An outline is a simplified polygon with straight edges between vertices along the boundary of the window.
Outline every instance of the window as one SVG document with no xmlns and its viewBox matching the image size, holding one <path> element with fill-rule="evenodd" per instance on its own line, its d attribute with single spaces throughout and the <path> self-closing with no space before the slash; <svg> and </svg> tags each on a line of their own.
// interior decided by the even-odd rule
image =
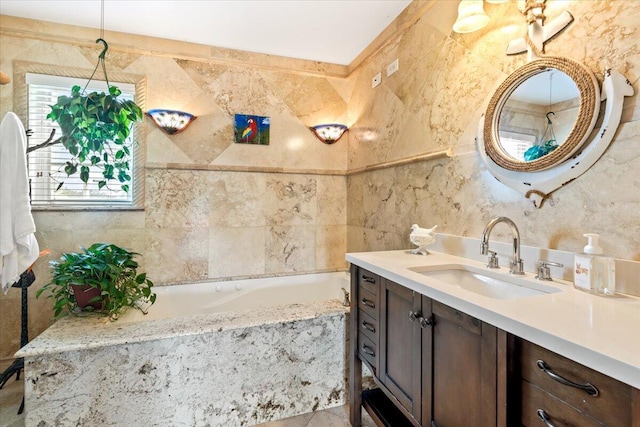
<svg viewBox="0 0 640 427">
<path fill-rule="evenodd" d="M 500 145 L 503 147 L 504 151 L 514 158 L 520 160 L 524 160 L 524 154 L 528 149 L 536 144 L 536 136 L 534 135 L 516 132 L 511 132 L 500 130 Z"/>
<path fill-rule="evenodd" d="M 119 185 L 113 185 L 111 189 L 105 188 L 99 189 L 97 182 L 102 175 L 102 170 L 96 166 L 90 168 L 90 177 L 87 183 L 82 182 L 78 173 L 68 177 L 64 171 L 65 163 L 72 158 L 71 154 L 60 144 L 32 151 L 28 156 L 32 203 L 34 208 L 134 208 L 140 206 L 141 192 L 139 182 L 142 178 L 136 173 L 141 159 L 141 150 L 138 141 L 134 140 L 131 149 L 131 180 L 129 193 L 122 191 Z M 83 79 L 30 73 L 26 73 L 27 95 L 27 122 L 25 127 L 33 132 L 28 140 L 30 148 L 48 140 L 52 130 L 56 129 L 55 140 L 62 135 L 58 126 L 45 117 L 51 110 L 49 106 L 57 101 L 58 96 L 70 94 L 72 86 L 77 85 L 84 88 L 88 79 Z M 135 84 L 109 81 L 111 85 L 117 86 L 122 92 L 121 98 L 134 100 L 136 92 Z M 106 91 L 106 81 L 91 81 L 86 91 Z M 129 138 L 135 138 L 135 130 Z"/>
</svg>

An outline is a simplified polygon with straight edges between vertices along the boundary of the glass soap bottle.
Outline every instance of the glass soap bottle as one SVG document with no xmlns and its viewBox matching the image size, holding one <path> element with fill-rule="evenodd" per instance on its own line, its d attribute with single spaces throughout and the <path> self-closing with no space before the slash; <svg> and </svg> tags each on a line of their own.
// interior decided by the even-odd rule
<svg viewBox="0 0 640 427">
<path fill-rule="evenodd" d="M 588 238 L 588 243 L 584 248 L 584 252 L 580 254 L 575 254 L 574 273 L 574 285 L 577 289 L 588 292 L 601 295 L 615 295 L 615 260 L 611 257 L 603 255 L 603 251 L 598 242 L 600 235 L 588 233 L 583 235 Z"/>
</svg>

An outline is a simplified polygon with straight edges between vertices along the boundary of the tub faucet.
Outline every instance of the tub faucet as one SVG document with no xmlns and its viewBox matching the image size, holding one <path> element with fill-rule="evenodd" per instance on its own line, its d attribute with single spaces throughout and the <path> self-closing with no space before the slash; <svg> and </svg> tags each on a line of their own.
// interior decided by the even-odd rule
<svg viewBox="0 0 640 427">
<path fill-rule="evenodd" d="M 520 257 L 520 238 L 519 231 L 515 223 L 510 219 L 506 217 L 495 217 L 486 226 L 482 234 L 481 247 L 481 254 L 485 255 L 489 254 L 488 268 L 498 268 L 498 260 L 494 251 L 489 250 L 489 242 L 490 234 L 495 225 L 501 222 L 503 222 L 510 226 L 513 237 L 513 260 L 510 265 L 510 274 L 524 275 L 523 262 Z"/>
<path fill-rule="evenodd" d="M 345 288 L 341 288 L 344 294 L 344 296 L 342 304 L 344 306 L 350 306 L 350 294 Z"/>
</svg>

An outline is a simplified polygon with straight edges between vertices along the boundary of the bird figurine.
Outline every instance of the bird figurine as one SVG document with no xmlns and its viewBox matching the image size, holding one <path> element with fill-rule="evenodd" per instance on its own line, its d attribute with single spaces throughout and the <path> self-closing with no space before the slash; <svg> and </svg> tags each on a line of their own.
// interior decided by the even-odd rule
<svg viewBox="0 0 640 427">
<path fill-rule="evenodd" d="M 435 231 L 438 225 L 436 225 L 429 229 L 422 228 L 417 224 L 413 224 L 411 227 L 410 237 L 410 242 L 419 247 L 412 250 L 412 254 L 428 255 L 429 253 L 426 248 L 435 241 Z"/>
<path fill-rule="evenodd" d="M 258 132 L 257 129 L 257 125 L 254 119 L 250 118 L 249 118 L 247 122 L 247 128 L 242 132 L 241 139 L 242 141 L 247 142 L 253 140 L 256 136 Z"/>
</svg>

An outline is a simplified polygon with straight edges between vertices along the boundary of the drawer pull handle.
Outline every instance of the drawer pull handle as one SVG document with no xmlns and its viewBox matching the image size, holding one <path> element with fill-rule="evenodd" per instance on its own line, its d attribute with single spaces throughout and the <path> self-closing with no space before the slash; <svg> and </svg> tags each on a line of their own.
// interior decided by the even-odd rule
<svg viewBox="0 0 640 427">
<path fill-rule="evenodd" d="M 576 383 L 566 379 L 552 371 L 548 364 L 542 360 L 537 360 L 537 366 L 550 377 L 554 380 L 564 385 L 574 387 L 583 390 L 590 395 L 595 397 L 599 395 L 598 389 L 593 385 L 589 383 L 582 384 Z"/>
<path fill-rule="evenodd" d="M 361 300 L 364 305 L 367 306 L 372 307 L 370 308 L 375 308 L 375 306 L 374 302 L 367 300 L 366 298 L 362 298 Z"/>
<path fill-rule="evenodd" d="M 409 311 L 408 316 L 411 321 L 414 321 L 420 318 L 421 318 L 421 314 L 419 311 L 415 312 L 413 311 Z"/>
<path fill-rule="evenodd" d="M 365 321 L 362 321 L 362 325 L 363 327 L 371 332 L 375 333 L 375 327 L 371 324 Z"/>
<path fill-rule="evenodd" d="M 547 413 L 542 409 L 538 409 L 537 412 L 538 417 L 544 422 L 547 427 L 554 427 L 554 426 L 551 422 L 551 420 Z"/>
<path fill-rule="evenodd" d="M 375 283 L 375 279 L 371 277 L 365 275 L 361 275 L 362 279 L 366 282 L 373 284 Z"/>
<path fill-rule="evenodd" d="M 375 356 L 375 352 L 368 346 L 364 344 L 363 343 L 362 348 L 363 352 L 369 355 L 374 356 Z"/>
</svg>

